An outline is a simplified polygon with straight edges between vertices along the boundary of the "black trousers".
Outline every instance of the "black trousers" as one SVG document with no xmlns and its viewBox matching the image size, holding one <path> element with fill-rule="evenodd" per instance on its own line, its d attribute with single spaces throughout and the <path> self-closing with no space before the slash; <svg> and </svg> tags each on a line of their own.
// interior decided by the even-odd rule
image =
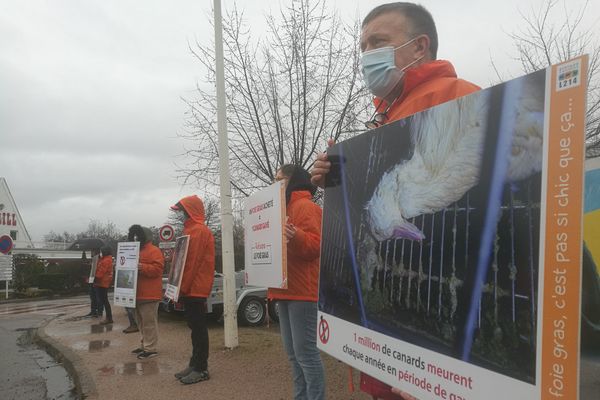
<svg viewBox="0 0 600 400">
<path fill-rule="evenodd" d="M 191 330 L 192 348 L 193 346 L 192 355 L 188 365 L 198 371 L 204 371 L 208 369 L 209 341 L 208 331 L 206 321 L 206 298 L 183 298 L 185 309 L 185 316 L 188 326 Z"/>
<path fill-rule="evenodd" d="M 103 307 L 101 303 L 100 305 L 98 302 L 97 288 L 92 284 L 89 284 L 90 292 L 91 310 L 90 312 L 99 316 L 102 316 L 103 311 Z"/>
<path fill-rule="evenodd" d="M 111 308 L 108 297 L 108 288 L 95 287 L 96 292 L 97 296 L 98 308 L 100 311 L 103 307 L 106 312 L 106 319 L 108 320 L 112 320 L 112 313 Z"/>
</svg>

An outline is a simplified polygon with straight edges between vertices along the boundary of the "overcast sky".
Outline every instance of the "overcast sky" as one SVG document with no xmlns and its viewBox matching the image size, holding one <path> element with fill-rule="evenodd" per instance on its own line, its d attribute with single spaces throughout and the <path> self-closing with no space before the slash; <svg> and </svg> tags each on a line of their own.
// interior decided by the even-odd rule
<svg viewBox="0 0 600 400">
<path fill-rule="evenodd" d="M 75 233 L 85 230 L 90 220 L 111 221 L 124 230 L 133 223 L 160 226 L 167 220 L 169 206 L 185 195 L 196 193 L 202 196 L 203 188 L 182 185 L 176 180 L 175 163 L 185 163 L 176 156 L 184 151 L 184 143 L 176 134 L 182 130 L 186 108 L 180 97 L 193 98 L 194 86 L 204 78 L 204 72 L 189 53 L 187 41 L 209 42 L 214 33 L 207 19 L 212 16 L 210 0 L 45 0 L 0 0 L 0 176 L 5 177 L 33 241 L 39 241 L 50 231 Z M 519 65 L 510 59 L 516 54 L 506 33 L 515 31 L 522 22 L 518 15 L 520 10 L 528 14 L 542 3 L 538 0 L 477 1 L 473 0 L 429 1 L 420 2 L 431 11 L 438 25 L 440 40 L 439 58 L 452 60 L 460 76 L 485 87 L 498 81 L 489 62 L 492 56 L 507 77 L 520 75 Z M 338 9 L 344 18 L 363 17 L 370 9 L 386 1 L 343 0 L 327 2 L 331 9 Z M 276 10 L 278 2 L 238 1 L 246 10 L 254 34 L 263 35 L 263 16 L 269 6 Z M 588 5 L 588 16 L 600 16 L 600 1 Z M 580 0 L 569 0 L 570 7 L 576 9 L 584 3 Z M 231 7 L 233 1 L 223 0 L 223 9 Z"/>
</svg>

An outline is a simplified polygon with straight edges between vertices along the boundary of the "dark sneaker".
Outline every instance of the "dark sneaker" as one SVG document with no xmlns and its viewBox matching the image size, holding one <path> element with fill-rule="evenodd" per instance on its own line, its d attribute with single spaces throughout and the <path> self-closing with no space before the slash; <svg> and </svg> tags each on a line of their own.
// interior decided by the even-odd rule
<svg viewBox="0 0 600 400">
<path fill-rule="evenodd" d="M 123 333 L 131 333 L 138 332 L 139 330 L 137 326 L 130 326 L 123 330 Z"/>
<path fill-rule="evenodd" d="M 90 318 L 96 315 L 96 313 L 91 312 L 83 316 L 85 318 Z"/>
<path fill-rule="evenodd" d="M 193 367 L 188 366 L 188 367 L 181 371 L 176 373 L 174 376 L 178 379 L 181 379 L 189 374 L 193 371 Z"/>
<path fill-rule="evenodd" d="M 113 320 L 110 320 L 106 319 L 104 320 L 99 323 L 100 325 L 104 325 L 113 324 Z"/>
<path fill-rule="evenodd" d="M 131 353 L 135 354 L 139 354 L 145 351 L 144 350 L 143 348 L 137 348 L 131 351 Z"/>
<path fill-rule="evenodd" d="M 138 359 L 148 359 L 154 357 L 158 355 L 158 353 L 153 351 L 144 351 L 140 353 L 137 356 Z"/>
<path fill-rule="evenodd" d="M 197 383 L 203 381 L 209 380 L 210 378 L 208 371 L 196 371 L 194 370 L 184 377 L 180 379 L 180 382 L 184 384 L 192 384 Z"/>
</svg>

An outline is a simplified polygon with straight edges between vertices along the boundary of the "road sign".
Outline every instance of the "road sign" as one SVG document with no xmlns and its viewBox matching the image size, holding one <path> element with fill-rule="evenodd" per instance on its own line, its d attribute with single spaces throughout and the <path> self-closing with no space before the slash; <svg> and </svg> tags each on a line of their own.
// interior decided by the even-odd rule
<svg viewBox="0 0 600 400">
<path fill-rule="evenodd" d="M 7 235 L 2 235 L 4 236 L 0 236 L 0 253 L 4 254 L 8 254 L 12 248 L 13 246 L 13 242 L 11 237 Z"/>
<path fill-rule="evenodd" d="M 163 225 L 159 230 L 159 237 L 161 241 L 170 241 L 174 239 L 174 228 L 170 225 Z"/>
<path fill-rule="evenodd" d="M 12 281 L 13 277 L 13 255 L 0 255 L 0 281 L 5 281 L 5 299 L 8 299 L 8 293 L 9 281 Z"/>
<path fill-rule="evenodd" d="M 13 279 L 13 262 L 12 255 L 0 255 L 0 281 L 9 281 Z"/>
</svg>

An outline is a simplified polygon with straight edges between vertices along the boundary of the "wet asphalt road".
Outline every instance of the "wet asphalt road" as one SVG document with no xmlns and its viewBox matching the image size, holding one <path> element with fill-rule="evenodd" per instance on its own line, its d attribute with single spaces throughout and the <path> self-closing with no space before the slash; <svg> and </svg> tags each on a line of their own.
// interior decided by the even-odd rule
<svg viewBox="0 0 600 400">
<path fill-rule="evenodd" d="M 89 296 L 57 300 L 35 301 L 24 303 L 0 303 L 0 400 L 40 400 L 51 399 L 72 400 L 77 398 L 72 381 L 63 367 L 55 362 L 49 355 L 31 342 L 34 330 L 47 320 L 61 314 L 85 315 L 89 310 Z M 111 376 L 139 376 L 150 375 L 156 379 L 164 373 L 170 377 L 175 367 L 155 360 L 149 360 L 144 362 L 135 362 L 109 363 L 97 369 L 102 377 Z M 581 387 L 581 400 L 596 400 L 600 391 L 600 345 L 594 341 L 595 345 L 583 354 L 580 379 Z M 90 352 L 101 352 L 112 346 L 111 341 L 100 337 L 99 340 L 76 342 L 71 345 L 75 350 L 79 347 Z M 77 330 L 83 327 L 89 334 L 112 332 L 112 325 L 102 326 L 89 321 L 91 325 L 71 326 L 67 332 L 74 335 L 81 334 Z M 122 339 L 112 342 L 116 346 Z M 163 316 L 163 322 L 171 318 Z M 125 326 L 117 326 L 118 331 Z"/>
<path fill-rule="evenodd" d="M 76 399 L 74 392 L 74 385 L 66 370 L 45 352 L 32 342 L 34 331 L 47 320 L 57 315 L 80 308 L 84 315 L 89 309 L 89 297 L 82 296 L 68 299 L 9 303 L 0 303 L 0 398 L 8 400 L 51 400 L 55 399 L 67 400 Z"/>
</svg>

